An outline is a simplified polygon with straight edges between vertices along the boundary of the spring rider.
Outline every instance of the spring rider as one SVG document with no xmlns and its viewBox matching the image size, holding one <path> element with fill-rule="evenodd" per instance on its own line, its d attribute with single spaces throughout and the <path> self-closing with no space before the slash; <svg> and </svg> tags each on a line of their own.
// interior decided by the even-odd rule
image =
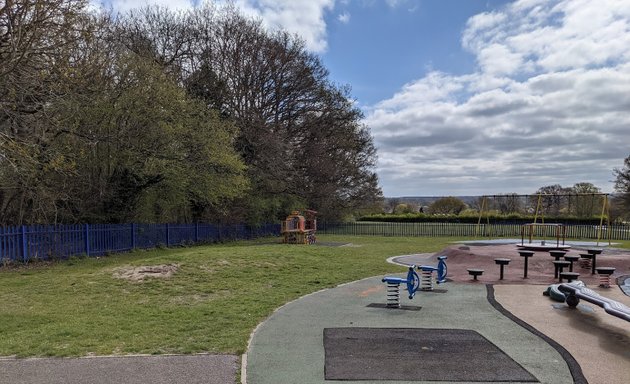
<svg viewBox="0 0 630 384">
<path fill-rule="evenodd" d="M 412 264 L 408 269 L 407 277 L 405 279 L 398 277 L 390 277 L 386 276 L 381 281 L 387 283 L 387 308 L 400 308 L 400 284 L 406 284 L 409 299 L 413 299 L 414 296 L 420 284 L 420 280 L 418 275 L 415 271 L 416 266 Z"/>
<path fill-rule="evenodd" d="M 446 282 L 447 268 L 446 262 L 447 256 L 438 256 L 437 259 L 439 260 L 437 266 L 422 265 L 418 268 L 421 272 L 421 290 L 430 291 L 434 289 L 433 283 L 434 279 L 433 272 L 436 272 L 436 276 L 435 280 L 437 284 L 441 284 Z"/>
<path fill-rule="evenodd" d="M 406 278 L 394 277 L 384 277 L 381 281 L 387 283 L 387 302 L 386 306 L 389 308 L 400 308 L 400 285 L 405 283 L 408 293 L 409 299 L 413 299 L 417 290 L 420 289 L 424 291 L 428 291 L 433 290 L 434 272 L 436 272 L 435 280 L 438 285 L 446 282 L 447 268 L 446 262 L 447 256 L 438 256 L 438 266 L 432 266 L 424 265 L 417 267 L 415 265 L 409 266 Z M 416 268 L 421 271 L 421 279 L 415 270 Z"/>
</svg>

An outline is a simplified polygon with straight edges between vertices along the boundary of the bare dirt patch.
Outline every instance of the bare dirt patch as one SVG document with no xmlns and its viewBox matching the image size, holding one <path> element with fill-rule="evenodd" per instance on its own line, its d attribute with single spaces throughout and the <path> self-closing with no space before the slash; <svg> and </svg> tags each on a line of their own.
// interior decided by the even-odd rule
<svg viewBox="0 0 630 384">
<path fill-rule="evenodd" d="M 178 270 L 179 266 L 178 264 L 164 264 L 162 265 L 128 267 L 120 268 L 114 271 L 113 276 L 115 278 L 123 279 L 135 282 L 139 282 L 144 281 L 145 278 L 170 278 Z"/>
</svg>

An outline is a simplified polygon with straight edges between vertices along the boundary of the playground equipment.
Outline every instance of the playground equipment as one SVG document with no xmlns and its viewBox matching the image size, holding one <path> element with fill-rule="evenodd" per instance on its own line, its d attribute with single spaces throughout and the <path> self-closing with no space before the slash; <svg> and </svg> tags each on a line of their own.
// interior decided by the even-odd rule
<svg viewBox="0 0 630 384">
<path fill-rule="evenodd" d="M 545 223 L 545 210 L 549 214 L 557 215 L 562 212 L 579 217 L 591 217 L 599 215 L 599 223 L 597 227 L 597 245 L 606 238 L 611 244 L 610 217 L 610 205 L 607 193 L 576 193 L 560 194 L 538 193 L 540 194 L 526 195 L 511 194 L 505 195 L 485 195 L 479 201 L 479 215 L 475 233 L 477 237 L 482 236 L 506 236 L 500 226 L 495 229 L 490 222 L 490 214 L 497 214 L 506 215 L 513 214 L 534 214 L 534 222 L 526 224 L 521 227 L 521 246 L 534 246 L 533 239 L 539 240 L 538 250 L 561 248 L 568 248 L 564 243 L 567 232 L 566 226 L 558 223 Z M 548 242 L 556 244 L 546 244 L 547 231 L 554 239 Z M 596 208 L 601 204 L 601 212 Z M 484 216 L 486 223 L 481 223 Z M 524 245 L 526 238 L 530 241 Z"/>
<path fill-rule="evenodd" d="M 630 307 L 618 302 L 600 295 L 594 291 L 583 286 L 571 283 L 566 284 L 560 284 L 557 289 L 566 295 L 566 302 L 570 307 L 574 308 L 579 304 L 580 298 L 604 308 L 605 312 L 619 318 L 630 322 Z"/>
<path fill-rule="evenodd" d="M 616 268 L 612 267 L 597 267 L 596 270 L 600 277 L 600 282 L 599 286 L 605 288 L 610 288 L 611 284 L 611 276 L 615 271 Z"/>
<path fill-rule="evenodd" d="M 408 269 L 407 277 L 405 279 L 398 277 L 385 277 L 381 280 L 387 284 L 387 308 L 400 308 L 400 284 L 405 284 L 408 292 L 409 299 L 413 299 L 416 292 L 420 285 L 420 280 L 418 275 L 415 271 L 416 266 L 412 264 Z"/>
<path fill-rule="evenodd" d="M 434 277 L 433 272 L 436 272 L 435 281 L 439 284 L 446 282 L 447 268 L 446 262 L 447 256 L 438 256 L 438 266 L 423 265 L 418 267 L 413 265 L 408 268 L 408 272 L 406 278 L 394 277 L 384 277 L 381 281 L 387 283 L 387 308 L 400 308 L 400 285 L 405 283 L 407 290 L 409 299 L 413 299 L 417 290 L 420 289 L 426 291 L 433 290 L 433 285 Z M 421 278 L 415 270 L 416 268 L 421 271 Z"/>
<path fill-rule="evenodd" d="M 559 223 L 535 223 L 522 224 L 521 229 L 521 243 L 519 248 L 527 249 L 550 250 L 566 250 L 571 247 L 565 244 L 566 238 L 566 226 Z M 555 234 L 555 246 L 552 240 L 549 245 L 544 239 L 540 241 L 540 244 L 533 244 L 533 238 L 538 228 L 542 228 L 544 234 L 543 237 L 546 237 L 548 229 L 551 229 Z M 528 237 L 528 243 L 525 243 L 525 238 Z"/>
<path fill-rule="evenodd" d="M 447 266 L 445 261 L 443 261 L 447 259 L 447 256 L 438 256 L 437 259 L 439 260 L 437 266 L 422 265 L 418 268 L 421 272 L 421 278 L 420 289 L 423 290 L 429 290 L 429 291 L 434 289 L 433 280 L 434 282 L 434 276 L 433 272 L 438 273 L 435 280 L 437 284 L 445 283 L 446 279 L 447 271 Z"/>
<path fill-rule="evenodd" d="M 293 211 L 281 224 L 281 234 L 283 239 L 283 243 L 292 244 L 314 244 L 316 241 L 316 233 L 317 225 L 315 217 L 317 212 L 312 210 L 305 210 L 303 216 L 300 211 Z"/>
<path fill-rule="evenodd" d="M 543 293 L 544 296 L 549 296 L 552 300 L 564 303 L 566 300 L 566 294 L 559 290 L 560 283 L 555 284 L 550 284 L 547 288 Z M 570 284 L 573 286 L 580 287 L 585 287 L 585 284 L 581 281 L 574 281 Z"/>
</svg>

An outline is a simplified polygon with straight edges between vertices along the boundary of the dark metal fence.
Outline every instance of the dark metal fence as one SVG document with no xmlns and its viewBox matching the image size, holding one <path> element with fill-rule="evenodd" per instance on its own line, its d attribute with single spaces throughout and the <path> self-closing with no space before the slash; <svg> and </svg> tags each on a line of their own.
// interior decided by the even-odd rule
<svg viewBox="0 0 630 384">
<path fill-rule="evenodd" d="M 14 261 L 23 263 L 33 260 L 65 259 L 71 256 L 99 256 L 109 253 L 124 252 L 139 248 L 143 249 L 168 246 L 250 239 L 280 234 L 280 224 L 268 224 L 259 226 L 198 224 L 105 224 L 91 225 L 78 225 L 0 227 L 0 262 Z"/>
<path fill-rule="evenodd" d="M 484 237 L 500 238 L 504 237 L 521 238 L 522 225 L 505 223 L 495 224 L 442 223 L 426 222 L 407 223 L 385 222 L 365 222 L 333 223 L 319 222 L 317 231 L 322 234 L 347 235 L 386 236 L 411 237 Z M 630 240 L 630 225 L 612 225 L 601 228 L 597 225 L 566 225 L 566 239 L 573 239 Z M 546 234 L 538 230 L 535 235 L 539 237 L 554 237 L 555 233 L 550 232 Z"/>
</svg>

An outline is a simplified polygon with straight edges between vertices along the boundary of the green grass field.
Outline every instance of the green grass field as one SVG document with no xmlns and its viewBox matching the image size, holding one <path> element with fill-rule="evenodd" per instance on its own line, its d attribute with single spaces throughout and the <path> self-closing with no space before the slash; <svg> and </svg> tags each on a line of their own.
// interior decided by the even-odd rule
<svg viewBox="0 0 630 384">
<path fill-rule="evenodd" d="M 189 353 L 203 352 L 240 354 L 245 351 L 249 336 L 255 326 L 283 304 L 311 292 L 361 278 L 395 272 L 404 273 L 404 269 L 386 263 L 385 258 L 396 255 L 439 251 L 456 238 L 427 238 L 318 236 L 319 243 L 351 243 L 353 246 L 309 246 L 276 244 L 276 239 L 194 247 L 134 252 L 95 259 L 77 259 L 51 265 L 37 264 L 11 269 L 0 269 L 0 356 L 83 356 L 87 355 Z M 149 278 L 142 282 L 134 282 L 113 277 L 117 270 L 133 266 L 168 264 L 178 264 L 178 273 L 167 279 Z"/>
</svg>

